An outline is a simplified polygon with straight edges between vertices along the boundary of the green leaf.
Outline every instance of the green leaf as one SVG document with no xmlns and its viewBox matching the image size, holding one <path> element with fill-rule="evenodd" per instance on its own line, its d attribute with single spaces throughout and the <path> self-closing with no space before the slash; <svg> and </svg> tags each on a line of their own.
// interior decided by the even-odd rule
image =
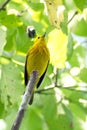
<svg viewBox="0 0 87 130">
<path fill-rule="evenodd" d="M 30 107 L 28 108 L 25 114 L 25 119 L 24 119 L 22 124 L 20 128 L 20 130 L 26 130 L 27 127 L 27 129 L 36 130 L 34 129 L 39 130 L 44 130 L 44 127 L 46 127 L 44 121 L 43 115 L 41 114 L 39 109 L 32 106 L 32 108 Z M 24 127 L 27 126 L 26 128 Z"/>
<path fill-rule="evenodd" d="M 66 89 L 63 88 L 62 90 L 65 95 L 65 96 L 69 101 L 74 102 L 79 102 L 80 98 L 81 99 L 87 100 L 87 92 L 82 90 L 78 90 L 74 88 L 72 90 L 71 86 L 70 88 L 64 88 Z"/>
<path fill-rule="evenodd" d="M 60 116 L 59 114 L 58 120 L 54 121 L 56 122 L 56 129 L 57 129 L 64 130 L 62 129 L 67 130 L 73 130 L 73 121 L 72 121 L 69 119 L 68 118 L 66 114 L 63 115 L 62 113 Z M 49 129 L 52 130 L 54 129 Z M 53 123 L 53 125 L 54 125 L 54 124 Z M 61 124 L 62 124 L 62 125 L 61 126 Z"/>
<path fill-rule="evenodd" d="M 70 58 L 69 62 L 72 67 L 76 66 L 74 67 L 79 67 L 80 65 L 79 66 L 78 56 L 76 56 L 77 54 L 75 50 L 74 49 L 71 59 Z"/>
<path fill-rule="evenodd" d="M 82 18 L 81 20 L 77 21 L 73 24 L 72 29 L 71 29 L 73 33 L 77 34 L 75 35 L 83 36 L 87 36 L 87 21 L 86 21 Z M 80 3 L 80 2 L 79 1 L 79 3 Z"/>
<path fill-rule="evenodd" d="M 74 66 L 81 67 L 81 66 L 84 67 L 82 66 L 86 67 L 87 66 L 86 61 L 87 50 L 86 47 L 82 46 L 83 45 L 78 45 L 73 51 L 73 53 L 71 59 L 69 61 L 72 67 Z"/>
<path fill-rule="evenodd" d="M 16 16 L 13 14 L 9 15 L 5 12 L 1 11 L 0 14 L 0 23 L 10 29 L 11 28 L 15 28 L 20 25 L 20 19 Z"/>
<path fill-rule="evenodd" d="M 82 107 L 79 103 L 77 104 L 78 103 L 73 103 L 71 102 L 69 106 L 70 106 L 70 108 L 75 115 L 81 119 L 85 121 L 86 119 L 86 109 L 83 108 L 85 107 Z"/>
<path fill-rule="evenodd" d="M 37 3 L 38 2 L 39 4 L 40 0 L 31 0 L 32 3 Z"/>
<path fill-rule="evenodd" d="M 74 119 L 73 117 L 75 129 L 73 130 L 85 130 L 85 122 L 86 124 L 85 120 L 83 124 L 82 123 L 80 123 L 84 121 L 78 117 L 76 117 L 78 116 L 73 113 L 73 115 Z"/>
<path fill-rule="evenodd" d="M 0 100 L 0 118 L 4 117 L 3 116 L 4 110 L 4 102 L 3 104 Z M 1 97 L 1 93 L 0 95 Z"/>
<path fill-rule="evenodd" d="M 17 104 L 20 98 L 23 93 L 23 89 L 24 89 L 22 84 L 22 80 L 21 73 L 19 66 L 18 66 L 15 64 L 6 59 L 2 58 L 1 61 L 1 75 L 0 82 L 1 88 L 0 86 L 1 95 L 1 99 L 2 103 L 6 104 L 5 105 L 5 108 L 8 109 L 8 107 L 13 106 L 11 105 Z"/>
<path fill-rule="evenodd" d="M 43 3 L 39 3 L 38 1 L 38 3 L 30 2 L 29 5 L 34 11 L 40 11 L 40 12 L 44 10 L 44 6 Z M 37 7 L 38 5 L 38 9 Z"/>
<path fill-rule="evenodd" d="M 60 23 L 60 27 L 61 27 L 63 32 L 66 34 L 68 34 L 67 26 L 68 20 L 68 15 L 66 10 L 64 10 L 64 21 Z"/>
<path fill-rule="evenodd" d="M 0 0 L 0 5 L 2 5 L 4 1 L 5 0 Z"/>
<path fill-rule="evenodd" d="M 12 56 L 12 61 L 15 61 L 13 62 L 21 66 L 19 67 L 22 67 L 22 70 L 25 63 L 26 55 L 19 53 Z"/>
<path fill-rule="evenodd" d="M 28 51 L 29 47 L 32 43 L 32 42 L 28 37 L 26 33 L 26 29 L 22 26 L 18 28 L 17 31 L 15 40 L 16 50 L 22 52 L 24 52 Z"/>
<path fill-rule="evenodd" d="M 20 2 L 19 0 L 19 3 L 15 1 L 10 1 L 7 7 L 7 10 L 8 12 L 13 13 L 17 15 L 20 14 L 21 11 L 25 9 L 24 5 L 21 2 L 23 1 Z M 13 12 L 12 12 L 12 9 L 13 9 Z M 20 3 L 21 3 L 21 4 Z"/>
<path fill-rule="evenodd" d="M 80 0 L 74 0 L 75 3 L 77 7 L 81 10 L 83 10 L 86 6 L 87 8 L 87 0 L 83 0 L 79 1 Z"/>
<path fill-rule="evenodd" d="M 18 105 L 16 105 L 18 104 L 14 105 L 10 107 L 9 107 L 8 111 L 5 112 L 5 117 L 4 118 L 6 125 L 6 129 L 4 130 L 11 130 L 12 126 L 17 114 L 18 109 Z"/>
<path fill-rule="evenodd" d="M 15 39 L 14 41 L 16 33 L 15 27 L 14 29 L 12 28 L 13 29 L 8 29 L 7 32 L 7 36 L 6 41 L 7 39 L 7 44 L 5 46 L 5 50 L 8 51 L 13 51 L 11 50 L 15 49 Z"/>
<path fill-rule="evenodd" d="M 41 110 L 44 117 L 44 119 L 46 123 L 49 130 L 57 129 L 61 130 L 66 129 L 64 130 L 69 130 L 73 129 L 71 125 L 72 121 L 72 115 L 69 110 L 68 110 L 66 106 L 64 106 L 60 103 L 57 103 L 56 99 L 54 94 L 52 94 L 53 90 L 52 90 L 48 92 L 48 95 L 43 95 L 45 96 L 40 95 L 40 101 L 38 102 L 41 102 L 40 109 Z M 62 122 L 62 126 L 61 124 Z"/>
<path fill-rule="evenodd" d="M 73 38 L 71 34 L 69 34 L 68 39 L 68 44 L 67 49 L 68 47 L 67 54 L 67 60 L 69 60 L 70 59 L 72 55 L 74 50 L 73 49 L 74 43 Z"/>
<path fill-rule="evenodd" d="M 60 112 L 59 113 L 62 113 L 61 116 L 65 117 L 63 119 L 61 118 L 61 122 L 60 122 L 60 118 L 59 118 L 59 124 L 61 124 L 62 123 L 63 126 L 60 125 L 61 127 L 60 126 L 61 130 L 64 128 L 65 130 L 68 129 L 68 130 L 72 130 L 74 128 L 74 121 L 73 121 L 73 116 L 71 110 L 69 108 L 68 105 L 65 105 L 65 104 L 61 103 L 62 109 L 60 108 L 60 106 L 58 106 L 59 107 L 59 110 Z M 63 113 L 62 113 L 62 110 L 63 110 Z M 63 123 L 62 123 L 63 120 Z M 59 115 L 60 115 L 60 114 Z"/>
<path fill-rule="evenodd" d="M 68 11 L 75 9 L 76 9 L 76 6 L 73 0 L 67 1 L 69 0 L 63 0 L 64 5 Z"/>
<path fill-rule="evenodd" d="M 83 68 L 80 72 L 79 76 L 82 81 L 87 83 L 87 68 Z"/>
<path fill-rule="evenodd" d="M 4 47 L 6 43 L 6 28 L 4 26 L 0 26 L 0 57 L 2 55 L 4 48 Z"/>
</svg>

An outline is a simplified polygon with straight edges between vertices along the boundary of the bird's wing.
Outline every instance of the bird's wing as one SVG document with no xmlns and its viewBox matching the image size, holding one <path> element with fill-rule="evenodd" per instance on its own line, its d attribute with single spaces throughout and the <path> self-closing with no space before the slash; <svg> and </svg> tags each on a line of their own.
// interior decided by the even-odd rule
<svg viewBox="0 0 87 130">
<path fill-rule="evenodd" d="M 27 65 L 27 56 L 26 58 L 25 66 L 24 77 L 25 81 L 25 85 L 27 85 L 29 78 L 27 71 L 27 67 L 26 69 Z"/>
<path fill-rule="evenodd" d="M 29 78 L 27 71 L 27 67 L 26 69 L 27 65 L 27 58 L 26 56 L 25 68 L 24 74 L 25 84 L 27 86 Z M 29 102 L 30 106 L 33 102 L 34 92 L 33 90 L 31 98 Z"/>
<path fill-rule="evenodd" d="M 37 84 L 37 89 L 39 87 L 46 73 L 48 66 L 49 62 L 49 60 L 45 71 L 41 77 L 40 78 Z"/>
</svg>

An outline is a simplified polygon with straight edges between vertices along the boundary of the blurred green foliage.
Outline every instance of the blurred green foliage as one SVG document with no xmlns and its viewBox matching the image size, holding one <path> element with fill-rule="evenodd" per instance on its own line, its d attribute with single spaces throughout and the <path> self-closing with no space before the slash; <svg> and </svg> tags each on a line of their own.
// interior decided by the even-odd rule
<svg viewBox="0 0 87 130">
<path fill-rule="evenodd" d="M 78 11 L 78 14 L 72 19 L 70 23 L 66 24 L 63 23 L 62 30 L 68 30 L 68 50 L 67 55 L 66 68 L 59 70 L 57 75 L 55 69 L 51 64 L 50 64 L 45 78 L 39 89 L 46 87 L 46 86 L 51 87 L 55 82 L 57 77 L 59 87 L 55 86 L 55 88 L 51 89 L 45 91 L 40 93 L 36 92 L 33 105 L 28 107 L 21 125 L 20 130 L 60 130 L 87 130 L 87 76 L 86 78 L 87 70 L 87 7 L 87 0 L 80 1 L 76 0 L 67 1 L 69 0 L 63 0 L 63 2 L 70 20 L 75 12 Z M 36 30 L 37 34 L 42 34 L 46 31 L 48 35 L 55 27 L 50 24 L 44 3 L 39 0 L 12 0 L 5 6 L 5 10 L 0 10 L 0 130 L 10 130 L 13 122 L 16 116 L 18 108 L 20 104 L 22 95 L 23 95 L 25 89 L 24 82 L 24 66 L 26 54 L 28 50 L 33 44 L 33 40 L 29 39 L 26 33 L 27 26 L 34 26 Z M 6 0 L 0 0 L 0 8 L 5 1 Z"/>
</svg>

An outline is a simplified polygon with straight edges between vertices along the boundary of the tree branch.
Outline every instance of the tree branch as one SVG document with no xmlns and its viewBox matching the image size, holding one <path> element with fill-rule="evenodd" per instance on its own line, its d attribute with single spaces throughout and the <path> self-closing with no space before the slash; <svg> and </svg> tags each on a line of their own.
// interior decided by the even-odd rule
<svg viewBox="0 0 87 130">
<path fill-rule="evenodd" d="M 24 116 L 24 114 L 26 110 L 26 109 L 28 106 L 28 104 L 31 98 L 33 90 L 34 90 L 34 88 L 38 74 L 37 71 L 33 71 L 33 72 L 30 77 L 30 79 L 27 85 L 25 93 L 22 101 L 18 111 L 17 116 L 12 126 L 11 130 L 19 130 L 20 125 Z"/>
<path fill-rule="evenodd" d="M 35 93 L 43 94 L 47 94 L 45 92 L 49 91 L 55 88 L 62 88 L 62 86 L 60 85 L 55 86 L 55 84 L 49 87 L 44 87 L 46 88 L 36 90 Z M 53 94 L 52 92 L 51 94 Z M 49 93 L 48 92 L 48 94 L 49 94 Z"/>
<path fill-rule="evenodd" d="M 10 2 L 10 0 L 6 0 L 0 8 L 0 12 L 1 10 L 5 10 L 5 6 Z"/>
<path fill-rule="evenodd" d="M 44 95 L 50 94 L 54 94 L 52 93 L 44 93 L 51 90 L 55 88 L 60 88 L 62 90 L 63 89 L 67 89 L 65 90 L 71 91 L 82 92 L 87 93 L 87 91 L 81 90 L 77 90 L 76 88 L 77 86 L 70 87 L 72 86 L 68 87 L 65 87 L 61 85 L 57 85 L 56 87 L 54 83 L 54 86 L 47 87 L 44 87 L 46 88 L 36 90 L 35 93 L 42 94 L 46 94 Z M 86 87 L 87 89 L 87 86 L 85 86 Z"/>
</svg>

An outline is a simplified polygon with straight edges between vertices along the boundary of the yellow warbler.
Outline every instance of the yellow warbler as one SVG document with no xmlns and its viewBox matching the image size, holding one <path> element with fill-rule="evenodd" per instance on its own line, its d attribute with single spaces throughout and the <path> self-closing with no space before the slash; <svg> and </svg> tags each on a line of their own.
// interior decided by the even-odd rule
<svg viewBox="0 0 87 130">
<path fill-rule="evenodd" d="M 38 76 L 35 88 L 38 88 L 40 85 L 45 75 L 48 65 L 50 57 L 49 51 L 46 45 L 45 34 L 42 36 L 38 36 L 35 41 L 33 46 L 29 50 L 26 57 L 25 70 L 25 85 L 27 85 L 29 79 L 32 72 L 36 70 L 38 72 Z M 33 100 L 34 92 L 33 93 L 31 99 L 29 103 L 30 104 L 32 104 Z"/>
</svg>

